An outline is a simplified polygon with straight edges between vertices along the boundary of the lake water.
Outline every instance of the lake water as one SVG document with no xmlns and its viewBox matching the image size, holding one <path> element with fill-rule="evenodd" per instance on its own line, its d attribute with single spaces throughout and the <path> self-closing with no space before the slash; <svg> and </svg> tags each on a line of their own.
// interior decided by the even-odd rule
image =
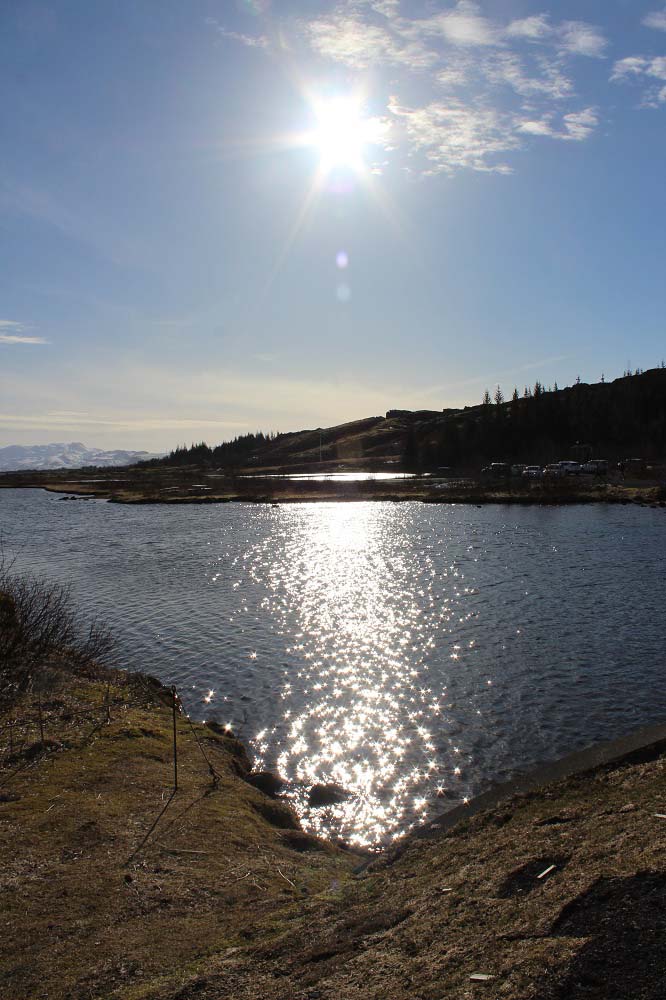
<svg viewBox="0 0 666 1000">
<path fill-rule="evenodd" d="M 533 507 L 402 504 L 373 502 L 281 505 L 124 506 L 98 501 L 67 501 L 38 490 L 0 490 L 0 530 L 19 567 L 70 585 L 82 612 L 108 621 L 118 640 L 123 665 L 147 671 L 178 687 L 191 716 L 230 722 L 255 752 L 257 766 L 280 770 L 306 828 L 361 844 L 384 843 L 419 821 L 533 764 L 666 718 L 664 608 L 666 604 L 666 513 L 662 510 L 601 506 Z M 322 810 L 307 808 L 307 792 L 313 783 L 335 781 L 353 793 L 345 803 Z"/>
</svg>

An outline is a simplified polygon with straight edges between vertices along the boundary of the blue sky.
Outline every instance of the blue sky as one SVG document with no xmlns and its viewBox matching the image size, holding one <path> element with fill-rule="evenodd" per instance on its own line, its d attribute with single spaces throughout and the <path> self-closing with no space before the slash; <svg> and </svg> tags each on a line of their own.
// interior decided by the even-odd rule
<svg viewBox="0 0 666 1000">
<path fill-rule="evenodd" d="M 655 0 L 416 2 L 409 0 L 293 0 L 116 0 L 112 3 L 6 1 L 0 17 L 0 445 L 77 439 L 96 446 L 160 449 L 202 438 L 213 443 L 252 429 L 294 430 L 380 413 L 390 407 L 435 408 L 479 402 L 486 387 L 590 380 L 660 363 L 664 353 L 666 230 L 666 8 Z"/>
</svg>

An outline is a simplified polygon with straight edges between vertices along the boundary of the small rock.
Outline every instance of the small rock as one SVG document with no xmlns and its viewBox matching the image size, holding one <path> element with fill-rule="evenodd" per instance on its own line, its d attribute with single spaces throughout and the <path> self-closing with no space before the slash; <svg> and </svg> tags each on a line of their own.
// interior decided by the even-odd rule
<svg viewBox="0 0 666 1000">
<path fill-rule="evenodd" d="M 260 772 L 252 773 L 247 776 L 246 780 L 249 784 L 258 789 L 270 797 L 273 798 L 277 797 L 284 785 L 283 780 L 277 775 L 268 771 L 262 771 Z"/>
<path fill-rule="evenodd" d="M 310 790 L 308 798 L 308 806 L 315 808 L 338 804 L 344 801 L 348 798 L 350 793 L 340 786 L 334 783 L 329 783 L 325 784 L 315 784 Z"/>
<path fill-rule="evenodd" d="M 628 803 L 621 807 L 619 811 L 621 814 L 635 812 L 638 808 L 636 804 L 632 803 Z"/>
</svg>

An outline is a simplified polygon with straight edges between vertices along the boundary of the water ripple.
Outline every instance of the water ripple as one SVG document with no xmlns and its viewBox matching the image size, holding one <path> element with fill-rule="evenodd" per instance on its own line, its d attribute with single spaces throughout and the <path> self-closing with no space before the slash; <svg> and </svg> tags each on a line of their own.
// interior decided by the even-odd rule
<svg viewBox="0 0 666 1000">
<path fill-rule="evenodd" d="M 378 503 L 150 508 L 68 502 L 37 491 L 0 490 L 0 527 L 19 565 L 70 584 L 85 611 L 107 619 L 118 636 L 125 662 L 178 684 L 191 714 L 233 724 L 253 747 L 257 766 L 278 769 L 288 782 L 288 794 L 309 829 L 364 845 L 386 842 L 436 810 L 449 807 L 516 770 L 665 717 L 666 699 L 662 686 L 665 526 L 663 512 L 604 507 L 551 509 Z M 345 792 L 336 804 L 318 808 L 308 804 L 311 787 L 332 784 Z"/>
</svg>

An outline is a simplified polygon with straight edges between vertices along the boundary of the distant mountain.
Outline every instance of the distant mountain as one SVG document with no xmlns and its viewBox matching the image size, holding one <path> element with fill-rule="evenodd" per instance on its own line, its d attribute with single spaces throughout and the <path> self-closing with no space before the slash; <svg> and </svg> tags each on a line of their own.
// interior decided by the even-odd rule
<svg viewBox="0 0 666 1000">
<path fill-rule="evenodd" d="M 72 442 L 30 446 L 11 446 L 0 448 L 0 471 L 74 469 L 91 466 L 99 466 L 108 467 L 129 465 L 160 456 L 144 451 L 133 451 L 119 450 L 107 451 L 96 448 L 87 448 L 82 442 Z"/>
</svg>

